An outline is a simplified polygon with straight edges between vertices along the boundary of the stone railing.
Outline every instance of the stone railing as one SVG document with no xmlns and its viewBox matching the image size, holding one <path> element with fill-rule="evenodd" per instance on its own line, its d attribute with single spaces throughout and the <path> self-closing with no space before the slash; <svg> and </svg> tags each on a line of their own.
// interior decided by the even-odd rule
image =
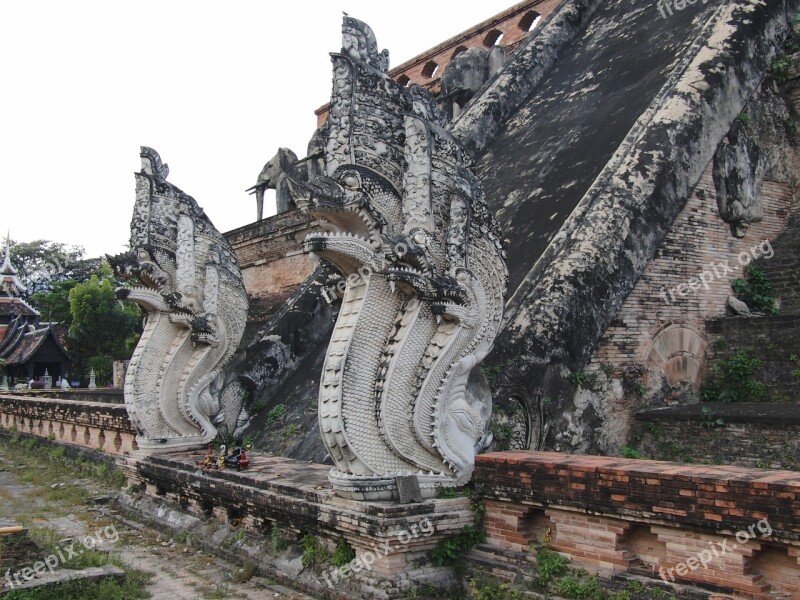
<svg viewBox="0 0 800 600">
<path fill-rule="evenodd" d="M 77 388 L 70 388 L 66 390 L 59 389 L 39 390 L 17 390 L 9 392 L 6 394 L 0 392 L 0 398 L 4 395 L 9 395 L 27 398 L 51 398 L 82 402 L 113 403 L 120 404 L 124 404 L 124 394 L 122 389 L 115 389 L 103 388 L 99 389 Z"/>
<path fill-rule="evenodd" d="M 136 433 L 124 405 L 101 402 L 82 402 L 52 398 L 36 398 L 5 394 L 0 396 L 0 429 L 15 429 L 20 432 L 93 449 L 99 449 L 111 454 L 123 454 L 137 449 L 135 438 Z"/>
<path fill-rule="evenodd" d="M 729 466 L 711 466 L 538 452 L 488 454 L 478 457 L 475 474 L 476 490 L 485 498 L 487 542 L 480 550 L 485 553 L 495 550 L 506 558 L 518 552 L 518 565 L 530 564 L 531 544 L 545 542 L 580 565 L 608 573 L 623 572 L 656 578 L 661 582 L 691 584 L 752 598 L 800 597 L 800 472 L 775 471 Z"/>
</svg>

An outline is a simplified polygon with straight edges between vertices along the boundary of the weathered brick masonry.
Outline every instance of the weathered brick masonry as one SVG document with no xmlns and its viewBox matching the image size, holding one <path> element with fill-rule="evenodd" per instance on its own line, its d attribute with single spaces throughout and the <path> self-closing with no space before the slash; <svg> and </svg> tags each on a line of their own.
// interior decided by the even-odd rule
<svg viewBox="0 0 800 600">
<path fill-rule="evenodd" d="M 789 184 L 772 181 L 764 181 L 762 192 L 765 219 L 750 226 L 744 238 L 735 238 L 728 225 L 719 216 L 710 165 L 652 260 L 606 331 L 586 370 L 607 385 L 598 389 L 591 403 L 604 419 L 605 425 L 599 450 L 612 454 L 629 444 L 634 414 L 637 410 L 685 402 L 686 383 L 693 388 L 695 396 L 703 383 L 709 366 L 706 351 L 716 338 L 707 322 L 725 319 L 732 280 L 743 277 L 746 261 L 744 254 L 762 256 L 761 243 L 777 238 L 785 226 L 794 193 Z M 562 442 L 555 449 L 589 453 L 590 448 L 565 446 Z M 707 288 L 698 281 L 704 272 L 709 274 Z M 774 246 L 775 256 L 768 260 L 760 259 L 761 265 L 780 259 Z M 716 274 L 712 266 L 728 264 L 729 271 L 718 267 Z M 574 432 L 562 438 L 568 441 Z"/>
<path fill-rule="evenodd" d="M 764 270 L 776 296 L 780 299 L 780 314 L 800 315 L 800 214 L 790 216 L 786 229 L 772 242 L 775 252 L 775 257 L 769 260 L 760 261 L 758 266 Z"/>
<path fill-rule="evenodd" d="M 783 403 L 800 401 L 800 382 L 794 373 L 800 366 L 800 336 L 800 315 L 776 315 L 751 318 L 728 318 L 706 321 L 706 329 L 711 342 L 708 352 L 709 365 L 718 360 L 729 358 L 739 351 L 744 351 L 748 356 L 759 360 L 761 365 L 753 375 L 754 380 L 764 384 L 766 391 L 762 400 Z"/>
<path fill-rule="evenodd" d="M 118 462 L 131 482 L 141 483 L 146 491 L 145 495 L 122 501 L 141 504 L 147 498 L 156 498 L 160 507 L 155 517 L 166 526 L 174 526 L 167 513 L 170 503 L 173 511 L 179 507 L 195 515 L 213 517 L 225 524 L 232 524 L 254 534 L 263 535 L 275 530 L 287 539 L 297 542 L 309 533 L 332 551 L 341 540 L 347 540 L 359 558 L 371 554 L 374 560 L 369 569 L 341 571 L 343 580 L 329 590 L 310 569 L 304 570 L 302 578 L 295 572 L 293 577 L 285 562 L 270 556 L 259 556 L 258 560 L 278 579 L 312 593 L 325 590 L 325 597 L 337 598 L 360 597 L 406 598 L 411 581 L 418 577 L 429 580 L 448 575 L 448 569 L 431 567 L 426 554 L 443 539 L 455 535 L 475 521 L 468 498 L 438 499 L 405 505 L 389 502 L 362 502 L 340 498 L 332 490 L 327 478 L 329 467 L 278 457 L 268 457 L 257 453 L 251 456 L 251 467 L 243 472 L 198 469 L 194 461 L 202 460 L 203 452 L 120 458 Z"/>
<path fill-rule="evenodd" d="M 555 453 L 523 452 L 479 455 L 475 475 L 476 490 L 485 498 L 488 547 L 522 552 L 543 536 L 552 539 L 551 547 L 587 567 L 664 577 L 669 581 L 697 583 L 734 591 L 742 597 L 769 599 L 771 590 L 800 596 L 800 474 L 788 471 L 758 471 L 734 466 L 704 466 L 592 456 L 563 455 Z M 716 548 L 705 568 L 691 568 L 701 552 Z"/>
<path fill-rule="evenodd" d="M 314 259 L 302 251 L 302 241 L 317 223 L 295 209 L 237 229 L 226 233 L 225 236 L 235 251 L 242 273 L 251 304 L 248 317 L 252 321 L 262 320 L 278 305 L 287 299 L 315 268 Z"/>
<path fill-rule="evenodd" d="M 79 402 L 48 398 L 28 398 L 10 395 L 0 395 L 0 427 L 7 429 L 14 428 L 21 432 L 94 449 L 99 449 L 112 454 L 121 454 L 138 449 L 135 439 L 136 432 L 124 405 L 98 402 Z"/>
<path fill-rule="evenodd" d="M 719 217 L 710 165 L 669 233 L 604 336 L 593 360 L 598 363 L 609 362 L 616 365 L 627 366 L 647 360 L 649 347 L 660 331 L 674 323 L 703 330 L 705 320 L 725 316 L 727 298 L 732 294 L 731 281 L 744 275 L 744 267 L 737 258 L 740 254 L 751 250 L 765 240 L 774 240 L 784 227 L 794 192 L 789 185 L 770 181 L 764 182 L 762 192 L 764 220 L 749 227 L 744 239 L 731 236 L 730 226 Z M 708 284 L 708 291 L 703 287 L 679 295 L 677 288 L 707 271 L 714 272 L 710 265 L 727 261 L 731 271 L 715 277 Z"/>
<path fill-rule="evenodd" d="M 767 403 L 714 403 L 668 407 L 639 412 L 636 416 L 639 426 L 635 437 L 641 440 L 634 446 L 647 456 L 661 460 L 676 460 L 689 463 L 720 464 L 733 464 L 758 468 L 800 470 L 800 405 Z"/>
</svg>

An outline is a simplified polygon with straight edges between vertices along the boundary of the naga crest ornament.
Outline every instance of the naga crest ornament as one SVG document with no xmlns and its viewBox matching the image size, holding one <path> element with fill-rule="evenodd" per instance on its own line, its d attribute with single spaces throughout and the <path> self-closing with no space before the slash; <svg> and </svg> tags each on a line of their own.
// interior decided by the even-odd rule
<svg viewBox="0 0 800 600">
<path fill-rule="evenodd" d="M 221 395 L 221 370 L 234 354 L 243 334 L 247 316 L 248 300 L 236 258 L 226 239 L 216 229 L 195 200 L 167 181 L 168 168 L 152 148 L 141 147 L 142 170 L 136 176 L 136 201 L 131 226 L 130 252 L 108 258 L 117 275 L 133 284 L 117 290 L 117 297 L 138 303 L 147 313 L 144 330 L 131 359 L 126 376 L 124 393 L 127 411 L 139 432 L 137 443 L 140 448 L 150 450 L 171 450 L 195 448 L 213 441 L 219 430 L 232 431 L 240 411 L 240 402 L 232 402 Z"/>
<path fill-rule="evenodd" d="M 388 77 L 388 51 L 379 52 L 375 36 L 366 23 L 344 16 L 342 52 L 333 54 L 333 86 L 329 117 L 323 129 L 324 173 L 306 181 L 290 180 L 294 202 L 304 212 L 324 222 L 323 230 L 308 234 L 303 248 L 336 267 L 348 280 L 323 369 L 318 405 L 321 435 L 334 464 L 329 477 L 338 494 L 354 499 L 383 500 L 399 498 L 395 477 L 417 475 L 423 497 L 433 497 L 439 487 L 464 485 L 472 476 L 475 455 L 490 444 L 491 394 L 479 365 L 490 350 L 501 325 L 507 278 L 505 257 L 496 223 L 484 203 L 482 190 L 459 143 L 444 128 L 445 122 L 431 94 L 417 86 L 403 87 Z"/>
</svg>

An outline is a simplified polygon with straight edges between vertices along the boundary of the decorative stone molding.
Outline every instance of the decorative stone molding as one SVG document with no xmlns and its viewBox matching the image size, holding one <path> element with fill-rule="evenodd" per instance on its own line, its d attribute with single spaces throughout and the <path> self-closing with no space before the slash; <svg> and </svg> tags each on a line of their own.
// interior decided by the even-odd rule
<svg viewBox="0 0 800 600">
<path fill-rule="evenodd" d="M 344 17 L 342 53 L 333 55 L 333 87 L 330 116 L 324 130 L 325 174 L 303 181 L 290 181 L 299 209 L 324 222 L 324 230 L 308 234 L 303 247 L 337 268 L 348 279 L 342 307 L 328 351 L 320 387 L 319 410 L 321 436 L 335 464 L 329 477 L 340 495 L 358 499 L 397 499 L 395 476 L 417 474 L 423 497 L 432 497 L 439 486 L 463 485 L 470 479 L 476 455 L 492 440 L 488 428 L 492 399 L 478 365 L 490 350 L 502 319 L 507 272 L 498 229 L 485 204 L 482 191 L 458 142 L 443 129 L 444 119 L 431 95 L 417 86 L 402 87 L 387 76 L 388 52 L 380 53 L 372 30 L 363 22 Z"/>
<path fill-rule="evenodd" d="M 99 449 L 111 454 L 121 454 L 139 449 L 135 439 L 136 431 L 131 422 L 125 407 L 119 404 L 80 401 L 51 398 L 35 398 L 12 395 L 2 395 L 0 399 L 0 429 L 14 429 L 19 432 L 92 449 Z"/>
</svg>

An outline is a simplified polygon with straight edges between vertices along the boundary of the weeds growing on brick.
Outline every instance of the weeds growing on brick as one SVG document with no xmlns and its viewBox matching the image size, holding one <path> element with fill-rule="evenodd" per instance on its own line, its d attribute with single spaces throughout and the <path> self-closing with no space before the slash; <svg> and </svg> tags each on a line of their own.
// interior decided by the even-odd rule
<svg viewBox="0 0 800 600">
<path fill-rule="evenodd" d="M 482 502 L 474 502 L 471 508 L 475 514 L 473 525 L 467 526 L 458 534 L 440 541 L 430 552 L 431 562 L 436 566 L 457 566 L 461 564 L 465 555 L 475 546 L 486 540 L 486 534 L 483 527 L 483 521 L 485 513 L 485 507 Z"/>
<path fill-rule="evenodd" d="M 745 278 L 741 278 L 735 279 L 731 282 L 731 286 L 737 298 L 744 302 L 751 311 L 771 315 L 777 314 L 776 301 L 772 287 L 764 271 L 758 267 L 748 266 L 745 270 Z"/>
<path fill-rule="evenodd" d="M 765 392 L 765 388 L 763 384 L 755 380 L 755 375 L 762 365 L 761 361 L 748 355 L 745 351 L 739 350 L 731 358 L 719 360 L 711 366 L 712 380 L 702 388 L 703 399 L 708 402 L 735 402 L 758 401 L 763 399 Z"/>
<path fill-rule="evenodd" d="M 350 543 L 346 539 L 341 539 L 338 543 L 331 558 L 332 564 L 338 567 L 341 567 L 350 563 L 356 558 L 356 552 Z"/>
</svg>

